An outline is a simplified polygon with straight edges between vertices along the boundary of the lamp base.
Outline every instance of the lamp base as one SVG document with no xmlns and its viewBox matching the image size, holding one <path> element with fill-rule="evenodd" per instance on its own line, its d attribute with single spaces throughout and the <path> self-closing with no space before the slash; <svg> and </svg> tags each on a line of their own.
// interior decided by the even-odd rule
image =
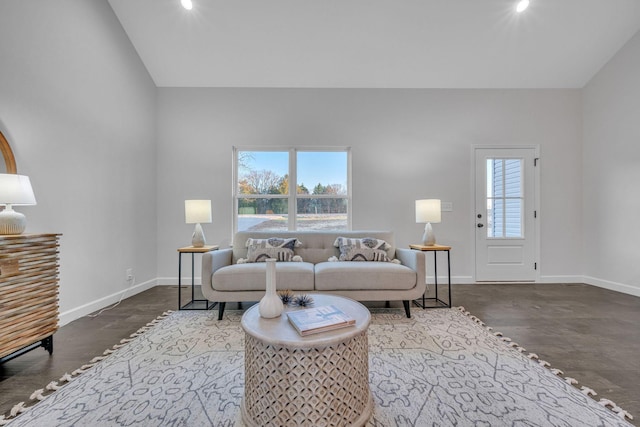
<svg viewBox="0 0 640 427">
<path fill-rule="evenodd" d="M 431 223 L 426 223 L 425 228 L 425 230 L 422 239 L 422 244 L 425 246 L 432 246 L 436 244 L 436 240 L 435 235 L 432 228 Z"/>
<path fill-rule="evenodd" d="M 17 212 L 12 209 L 10 205 L 7 205 L 4 210 L 0 211 L 0 235 L 13 235 L 22 234 L 26 227 L 26 218 L 24 214 Z"/>
<path fill-rule="evenodd" d="M 203 230 L 200 224 L 201 223 L 196 223 L 194 231 L 192 237 L 192 246 L 195 247 L 204 247 L 206 242 Z"/>
</svg>

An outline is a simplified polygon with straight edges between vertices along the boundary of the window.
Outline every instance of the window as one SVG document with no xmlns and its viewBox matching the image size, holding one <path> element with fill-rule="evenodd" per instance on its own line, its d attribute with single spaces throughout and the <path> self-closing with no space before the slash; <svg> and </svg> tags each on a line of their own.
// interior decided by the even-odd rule
<svg viewBox="0 0 640 427">
<path fill-rule="evenodd" d="M 523 202 L 522 179 L 522 159 L 505 159 L 493 158 L 487 160 L 487 238 L 523 238 Z"/>
<path fill-rule="evenodd" d="M 269 150 L 234 148 L 234 229 L 238 231 L 256 230 L 260 231 L 297 230 L 349 230 L 351 225 L 350 157 L 349 148 L 315 149 L 277 149 Z"/>
</svg>

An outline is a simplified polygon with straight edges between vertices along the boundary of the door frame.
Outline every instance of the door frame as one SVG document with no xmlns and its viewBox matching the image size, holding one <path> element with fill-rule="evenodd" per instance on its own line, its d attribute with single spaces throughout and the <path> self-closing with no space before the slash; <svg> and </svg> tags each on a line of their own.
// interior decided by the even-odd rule
<svg viewBox="0 0 640 427">
<path fill-rule="evenodd" d="M 537 265 L 535 272 L 535 280 L 532 282 L 520 282 L 523 283 L 540 283 L 542 266 L 540 254 L 540 232 L 543 217 L 540 208 L 540 173 L 541 167 L 540 144 L 509 144 L 505 145 L 495 144 L 472 144 L 471 147 L 471 188 L 470 219 L 470 241 L 473 248 L 471 252 L 472 270 L 471 278 L 473 283 L 477 283 L 476 270 L 477 261 L 476 246 L 476 187 L 477 170 L 476 169 L 476 151 L 480 149 L 533 149 L 535 158 L 534 177 L 533 205 L 536 212 L 536 221 L 534 221 L 534 247 L 535 261 Z M 493 283 L 484 281 L 481 283 Z M 504 282 L 494 282 L 497 283 L 506 283 Z"/>
</svg>

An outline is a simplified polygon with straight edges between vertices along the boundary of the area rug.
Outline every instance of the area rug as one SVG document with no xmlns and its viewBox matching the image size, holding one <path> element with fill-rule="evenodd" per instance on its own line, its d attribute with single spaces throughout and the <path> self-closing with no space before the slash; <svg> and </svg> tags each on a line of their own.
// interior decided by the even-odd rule
<svg viewBox="0 0 640 427">
<path fill-rule="evenodd" d="M 412 319 L 405 318 L 403 311 L 390 309 L 372 310 L 372 323 L 369 329 L 370 360 L 370 382 L 375 408 L 367 426 L 628 426 L 625 416 L 629 415 L 609 401 L 595 402 L 590 389 L 576 387 L 572 378 L 563 378 L 560 371 L 550 369 L 534 355 L 484 326 L 480 320 L 460 309 L 414 310 Z M 240 325 L 241 312 L 228 311 L 224 319 L 218 322 L 215 312 L 180 311 L 170 314 L 101 360 L 63 378 L 51 388 L 58 389 L 8 422 L 13 426 L 241 426 L 240 405 L 243 394 L 244 371 L 243 364 L 244 353 L 243 332 Z"/>
</svg>

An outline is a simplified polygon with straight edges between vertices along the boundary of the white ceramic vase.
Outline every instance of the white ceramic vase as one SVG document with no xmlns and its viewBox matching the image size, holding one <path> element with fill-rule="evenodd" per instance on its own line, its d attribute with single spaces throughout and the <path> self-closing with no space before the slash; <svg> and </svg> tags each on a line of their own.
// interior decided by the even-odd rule
<svg viewBox="0 0 640 427">
<path fill-rule="evenodd" d="M 268 259 L 265 261 L 266 265 L 266 292 L 264 297 L 259 301 L 259 313 L 262 318 L 274 318 L 280 316 L 284 309 L 284 306 L 279 296 L 276 291 L 276 259 Z"/>
</svg>

